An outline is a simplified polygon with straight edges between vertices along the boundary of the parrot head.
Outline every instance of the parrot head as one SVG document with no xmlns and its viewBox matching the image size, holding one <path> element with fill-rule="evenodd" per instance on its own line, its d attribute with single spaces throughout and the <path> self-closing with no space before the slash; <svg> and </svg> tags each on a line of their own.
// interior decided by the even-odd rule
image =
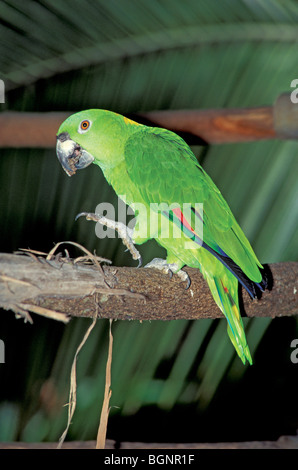
<svg viewBox="0 0 298 470">
<path fill-rule="evenodd" d="M 57 135 L 57 141 L 56 148 L 57 156 L 64 170 L 68 176 L 75 175 L 76 171 L 85 168 L 95 161 L 92 154 L 84 147 L 84 143 L 88 143 L 91 139 L 85 138 L 92 128 L 94 113 L 91 112 L 96 110 L 89 110 L 87 111 L 82 111 L 72 115 L 63 122 L 59 128 Z"/>
<path fill-rule="evenodd" d="M 113 112 L 97 109 L 92 109 L 76 113 L 67 118 L 61 125 L 58 131 L 56 148 L 57 156 L 65 172 L 70 176 L 74 175 L 77 170 L 85 168 L 94 162 L 103 168 L 114 166 L 124 156 L 120 153 L 121 145 L 121 136 L 123 136 L 123 117 Z M 117 149 L 120 151 L 115 150 L 115 141 L 117 141 Z"/>
<path fill-rule="evenodd" d="M 65 172 L 70 176 L 74 175 L 78 169 L 82 169 L 90 165 L 94 160 L 93 155 L 86 150 L 82 145 L 84 141 L 84 136 L 90 129 L 93 123 L 89 116 L 91 111 L 89 111 L 87 120 L 86 113 L 82 112 L 75 114 L 71 116 L 63 122 L 58 131 L 56 147 L 57 156 Z"/>
</svg>

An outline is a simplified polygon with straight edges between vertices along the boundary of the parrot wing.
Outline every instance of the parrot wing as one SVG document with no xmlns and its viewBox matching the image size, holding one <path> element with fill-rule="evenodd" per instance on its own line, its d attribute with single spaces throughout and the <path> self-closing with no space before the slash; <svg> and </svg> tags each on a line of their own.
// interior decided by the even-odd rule
<svg viewBox="0 0 298 470">
<path fill-rule="evenodd" d="M 248 241 L 219 190 L 207 174 L 199 164 L 196 158 L 184 140 L 174 133 L 165 129 L 148 127 L 140 127 L 127 141 L 124 149 L 127 171 L 130 178 L 138 189 L 144 200 L 148 205 L 165 203 L 169 205 L 176 203 L 182 208 L 185 202 L 193 205 L 192 209 L 195 216 L 202 217 L 195 209 L 195 203 L 203 203 L 203 215 L 204 241 L 197 239 L 193 224 L 190 219 L 186 220 L 181 210 L 175 208 L 171 214 L 166 214 L 174 223 L 183 225 L 183 232 L 206 249 L 224 264 L 237 278 L 248 291 L 253 298 L 256 294 L 254 287 L 254 281 L 263 291 L 262 276 L 258 267 L 262 268 Z"/>
</svg>

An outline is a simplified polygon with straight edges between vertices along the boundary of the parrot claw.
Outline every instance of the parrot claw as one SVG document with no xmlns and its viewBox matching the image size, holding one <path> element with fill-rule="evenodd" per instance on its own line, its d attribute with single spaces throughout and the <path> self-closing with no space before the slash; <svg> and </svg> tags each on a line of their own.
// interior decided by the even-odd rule
<svg viewBox="0 0 298 470">
<path fill-rule="evenodd" d="M 80 218 L 81 216 L 85 216 L 88 214 L 86 212 L 82 212 L 78 214 L 77 214 L 75 218 L 75 221 L 79 220 L 77 219 Z"/>
<path fill-rule="evenodd" d="M 182 281 L 187 283 L 185 289 L 188 290 L 191 284 L 191 280 L 189 275 L 184 271 L 181 269 L 176 273 L 180 278 Z"/>
<path fill-rule="evenodd" d="M 167 261 L 163 259 L 158 258 L 154 258 L 152 261 L 145 265 L 145 268 L 153 268 L 158 269 L 167 274 L 170 276 L 170 280 L 173 276 L 173 274 L 177 274 L 182 281 L 187 281 L 186 291 L 190 286 L 191 282 L 189 275 L 186 272 L 181 269 L 179 269 L 179 266 L 175 263 L 167 263 Z"/>
<path fill-rule="evenodd" d="M 138 269 L 142 264 L 142 260 L 141 256 L 139 252 L 136 248 L 132 240 L 133 230 L 129 228 L 121 222 L 117 222 L 110 219 L 108 219 L 104 216 L 98 214 L 85 212 L 81 212 L 76 216 L 75 220 L 82 216 L 86 217 L 87 220 L 91 220 L 99 223 L 112 229 L 117 231 L 123 243 L 128 249 L 124 251 L 128 251 L 132 254 L 133 259 L 138 260 Z"/>
<path fill-rule="evenodd" d="M 77 219 L 83 216 L 86 217 L 87 220 L 92 220 L 96 222 L 101 222 L 101 219 L 104 218 L 104 217 L 98 214 L 85 212 L 80 212 L 82 213 L 77 214 L 75 218 L 75 221 L 79 220 Z M 105 225 L 104 222 L 103 225 Z"/>
</svg>

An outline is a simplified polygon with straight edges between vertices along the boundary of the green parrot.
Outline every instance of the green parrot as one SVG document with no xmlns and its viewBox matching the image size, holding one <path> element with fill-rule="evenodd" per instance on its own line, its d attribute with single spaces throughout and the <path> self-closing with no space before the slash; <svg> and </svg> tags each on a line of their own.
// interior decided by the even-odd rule
<svg viewBox="0 0 298 470">
<path fill-rule="evenodd" d="M 239 283 L 246 289 L 253 299 L 268 286 L 266 278 L 262 273 L 262 267 L 248 241 L 219 190 L 208 175 L 200 165 L 189 147 L 183 139 L 169 130 L 142 125 L 114 112 L 97 109 L 91 109 L 73 114 L 62 123 L 57 134 L 57 156 L 63 168 L 69 176 L 93 163 L 100 167 L 106 179 L 120 198 L 134 210 L 136 217 L 136 224 L 134 228 L 125 230 L 125 225 L 118 222 L 109 221 L 104 217 L 93 214 L 83 213 L 88 218 L 100 222 L 117 230 L 134 257 L 141 263 L 141 257 L 134 244 L 142 244 L 150 238 L 154 239 L 167 250 L 167 260 L 154 259 L 148 266 L 176 273 L 183 279 L 187 280 L 188 276 L 182 269 L 184 265 L 199 269 L 208 283 L 215 302 L 226 317 L 228 334 L 244 365 L 247 359 L 252 365 L 252 359 L 247 342 L 239 309 L 238 292 Z M 154 219 L 151 215 L 156 211 L 160 214 Z M 146 210 L 138 210 L 142 206 Z"/>
</svg>

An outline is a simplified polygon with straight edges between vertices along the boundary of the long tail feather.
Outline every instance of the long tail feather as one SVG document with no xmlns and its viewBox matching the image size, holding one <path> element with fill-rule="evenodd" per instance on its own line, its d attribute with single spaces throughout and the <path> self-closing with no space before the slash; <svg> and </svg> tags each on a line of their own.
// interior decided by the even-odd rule
<svg viewBox="0 0 298 470">
<path fill-rule="evenodd" d="M 246 358 L 250 364 L 252 364 L 252 360 L 250 352 L 247 343 L 243 325 L 242 319 L 239 312 L 239 308 L 233 299 L 227 287 L 225 287 L 222 281 L 214 277 L 214 284 L 215 284 L 220 301 L 220 307 L 227 319 L 228 325 L 227 330 L 231 341 L 243 363 L 245 364 Z"/>
</svg>

